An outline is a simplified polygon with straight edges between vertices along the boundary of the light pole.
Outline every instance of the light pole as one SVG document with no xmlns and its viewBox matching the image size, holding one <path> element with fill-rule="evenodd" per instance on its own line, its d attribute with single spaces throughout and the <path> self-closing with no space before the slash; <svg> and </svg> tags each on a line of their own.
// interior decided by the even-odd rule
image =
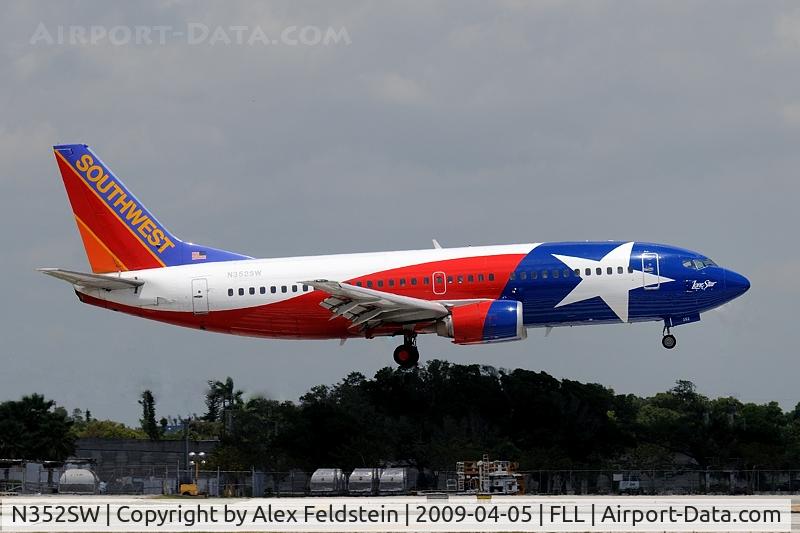
<svg viewBox="0 0 800 533">
<path fill-rule="evenodd" d="M 200 453 L 193 452 L 189 452 L 190 464 L 195 466 L 194 484 L 197 485 L 199 474 L 199 468 L 201 464 L 206 464 L 205 456 L 205 452 L 198 452 Z"/>
</svg>

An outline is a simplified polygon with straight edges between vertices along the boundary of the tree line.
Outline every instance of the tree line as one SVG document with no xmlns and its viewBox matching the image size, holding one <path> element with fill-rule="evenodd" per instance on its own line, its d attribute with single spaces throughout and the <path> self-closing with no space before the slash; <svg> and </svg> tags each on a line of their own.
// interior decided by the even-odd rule
<svg viewBox="0 0 800 533">
<path fill-rule="evenodd" d="M 323 466 L 344 468 L 401 463 L 434 470 L 452 469 L 456 461 L 477 458 L 484 454 L 519 462 L 521 469 L 638 468 L 670 468 L 678 465 L 702 468 L 800 468 L 800 404 L 787 413 L 775 402 L 762 404 L 746 403 L 731 397 L 709 398 L 699 393 L 690 381 L 679 381 L 671 389 L 645 398 L 630 394 L 618 394 L 603 385 L 555 378 L 543 372 L 497 369 L 489 366 L 453 364 L 435 359 L 412 370 L 382 368 L 371 379 L 355 371 L 335 384 L 315 386 L 296 401 L 277 401 L 255 395 L 245 400 L 243 392 L 235 388 L 232 378 L 210 382 L 205 398 L 205 414 L 193 417 L 185 426 L 193 438 L 217 438 L 220 442 L 210 464 L 225 469 L 311 470 Z M 87 413 L 69 413 L 38 394 L 0 404 L 0 457 L 63 459 L 74 451 L 74 440 L 80 437 L 183 438 L 183 432 L 166 433 L 166 418 L 156 422 L 155 399 L 149 390 L 141 396 L 142 416 L 139 428 L 130 428 L 117 422 L 92 420 Z"/>
</svg>

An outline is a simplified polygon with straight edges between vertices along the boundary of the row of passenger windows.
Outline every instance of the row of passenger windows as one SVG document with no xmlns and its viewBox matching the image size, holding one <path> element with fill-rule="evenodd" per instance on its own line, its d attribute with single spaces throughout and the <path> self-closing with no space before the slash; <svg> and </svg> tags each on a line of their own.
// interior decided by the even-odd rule
<svg viewBox="0 0 800 533">
<path fill-rule="evenodd" d="M 415 286 L 421 281 L 421 284 L 426 286 L 431 284 L 431 278 L 426 276 L 419 280 L 415 277 L 407 278 L 400 278 L 396 279 L 392 278 L 385 280 L 381 279 L 375 280 L 368 280 L 365 282 L 359 281 L 355 282 L 357 286 L 365 286 L 369 288 L 397 287 L 395 286 L 403 287 L 408 285 Z M 489 281 L 494 281 L 495 277 L 494 273 L 484 274 L 477 274 L 459 275 L 455 276 L 451 275 L 447 275 L 447 283 L 452 284 L 455 280 L 460 284 L 466 282 L 471 283 Z M 444 283 L 444 277 L 434 276 L 436 283 Z"/>
<path fill-rule="evenodd" d="M 550 270 L 513 272 L 510 275 L 510 280 L 544 279 L 577 276 L 582 277 L 581 269 L 554 269 Z M 281 286 L 238 288 L 238 296 L 244 296 L 247 290 L 250 295 L 261 294 L 266 294 L 268 289 L 271 294 L 294 292 L 308 292 L 311 288 L 306 284 L 301 285 Z M 414 286 L 418 285 L 418 277 L 407 278 L 370 280 L 365 282 L 357 281 L 356 285 L 360 287 L 365 286 L 369 288 L 397 287 Z M 486 275 L 482 274 L 452 275 L 447 275 L 447 283 L 451 284 L 455 282 L 462 284 L 466 281 L 468 283 L 491 281 L 495 281 L 495 276 L 492 272 Z M 430 277 L 421 277 L 421 283 L 426 286 L 431 284 Z M 615 274 L 615 268 L 608 266 L 605 270 L 605 274 L 610 275 Z M 591 276 L 593 272 L 592 268 L 585 268 L 582 276 Z M 593 275 L 603 275 L 603 268 L 595 267 Z M 616 274 L 623 274 L 626 270 L 619 265 L 616 269 Z M 233 288 L 228 288 L 228 296 L 234 296 L 235 292 Z M 634 273 L 633 267 L 627 267 L 627 273 Z M 441 281 L 437 278 L 437 283 L 444 282 L 443 277 Z"/>
<path fill-rule="evenodd" d="M 572 270 L 566 269 L 554 269 L 550 270 L 532 271 L 528 272 L 524 271 L 517 273 L 513 272 L 509 275 L 511 280 L 519 279 L 524 280 L 530 279 L 532 280 L 564 277 L 565 278 L 571 277 L 573 274 L 577 277 L 582 277 L 581 269 L 576 269 Z M 582 276 L 591 276 L 593 273 L 593 268 L 585 268 Z M 610 275 L 615 273 L 615 268 L 610 266 L 605 268 L 605 274 Z M 594 275 L 603 275 L 604 269 L 600 267 L 594 268 Z M 625 268 L 621 266 L 616 266 L 616 274 L 621 274 L 625 273 Z M 627 273 L 633 273 L 634 271 L 632 267 L 627 267 Z"/>
<path fill-rule="evenodd" d="M 249 287 L 248 289 L 242 288 L 238 289 L 238 296 L 244 296 L 246 292 L 254 296 L 258 290 L 258 294 L 266 294 L 268 289 L 271 294 L 275 294 L 279 292 L 284 293 L 292 292 L 295 293 L 302 291 L 303 292 L 308 292 L 311 288 L 307 285 L 304 284 L 300 286 L 296 285 L 287 286 L 285 285 L 279 286 L 270 286 L 269 288 L 262 286 L 258 288 L 254 287 Z M 233 288 L 228 288 L 228 296 L 234 296 L 235 293 Z"/>
</svg>

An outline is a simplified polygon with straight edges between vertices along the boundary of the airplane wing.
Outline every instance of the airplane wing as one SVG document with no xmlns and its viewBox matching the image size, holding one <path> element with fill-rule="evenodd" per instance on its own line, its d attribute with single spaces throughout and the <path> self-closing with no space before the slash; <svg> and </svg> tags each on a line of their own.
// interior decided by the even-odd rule
<svg viewBox="0 0 800 533">
<path fill-rule="evenodd" d="M 449 314 L 448 308 L 441 303 L 393 294 L 335 281 L 323 280 L 301 282 L 330 295 L 319 304 L 333 313 L 332 319 L 340 316 L 352 321 L 351 327 L 359 326 L 363 329 L 388 324 L 400 324 L 433 321 Z"/>
<path fill-rule="evenodd" d="M 135 289 L 143 285 L 144 281 L 126 279 L 104 275 L 78 272 L 54 268 L 39 268 L 38 271 L 50 276 L 66 281 L 76 286 L 87 288 L 111 290 L 124 289 Z"/>
</svg>

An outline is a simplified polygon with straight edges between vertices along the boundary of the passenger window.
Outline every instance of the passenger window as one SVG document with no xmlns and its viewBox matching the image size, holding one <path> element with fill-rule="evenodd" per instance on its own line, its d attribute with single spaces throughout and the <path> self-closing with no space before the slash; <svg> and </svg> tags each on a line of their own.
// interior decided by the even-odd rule
<svg viewBox="0 0 800 533">
<path fill-rule="evenodd" d="M 547 279 L 548 277 L 548 271 L 544 270 L 541 273 L 542 280 L 543 279 Z"/>
<path fill-rule="evenodd" d="M 591 270 L 590 268 L 586 268 L 585 270 L 585 274 L 586 276 L 590 276 L 591 274 Z"/>
<path fill-rule="evenodd" d="M 228 296 L 233 296 L 234 294 L 234 290 L 231 288 L 229 288 L 228 291 Z"/>
<path fill-rule="evenodd" d="M 388 286 L 390 287 L 394 287 L 395 283 L 394 279 L 389 279 L 388 282 Z"/>
<path fill-rule="evenodd" d="M 628 269 L 628 273 L 633 273 L 634 271 L 634 269 L 633 268 L 629 266 Z"/>
<path fill-rule="evenodd" d="M 382 281 L 384 280 L 378 280 L 377 282 L 377 286 L 379 287 L 383 287 L 384 282 Z"/>
<path fill-rule="evenodd" d="M 273 294 L 275 294 L 277 291 L 277 287 L 275 286 L 271 286 L 270 288 L 270 292 Z"/>
<path fill-rule="evenodd" d="M 425 285 L 429 285 L 430 283 L 430 278 L 428 277 L 424 277 L 423 280 L 423 284 Z"/>
<path fill-rule="evenodd" d="M 563 272 L 563 277 L 566 278 L 570 277 L 572 273 L 572 271 L 568 269 L 564 269 Z"/>
<path fill-rule="evenodd" d="M 281 286 L 281 292 L 283 293 L 287 293 L 287 286 Z"/>
<path fill-rule="evenodd" d="M 266 294 L 266 287 L 262 286 L 261 286 L 259 291 L 261 295 L 262 294 Z"/>
<path fill-rule="evenodd" d="M 607 274 L 609 275 L 613 274 L 613 268 L 609 266 L 606 270 Z"/>
<path fill-rule="evenodd" d="M 244 288 L 239 288 L 238 290 L 238 294 L 241 296 L 245 295 L 244 294 Z"/>
<path fill-rule="evenodd" d="M 489 273 L 488 275 L 488 279 L 489 281 L 493 281 L 495 280 L 495 276 L 494 273 Z"/>
<path fill-rule="evenodd" d="M 453 282 L 453 277 L 452 275 L 448 275 L 447 278 L 447 282 L 448 284 L 452 284 Z"/>
<path fill-rule="evenodd" d="M 509 279 L 513 281 L 514 280 L 516 279 L 516 274 L 515 272 L 511 272 L 509 276 Z"/>
<path fill-rule="evenodd" d="M 597 275 L 601 275 L 602 273 L 602 268 L 598 267 L 595 270 L 595 271 Z"/>
<path fill-rule="evenodd" d="M 619 274 L 623 274 L 624 272 L 624 271 L 623 267 L 619 266 L 618 268 L 617 266 L 617 273 Z"/>
<path fill-rule="evenodd" d="M 531 271 L 530 275 L 530 279 L 534 280 L 538 278 L 538 272 L 536 271 Z"/>
<path fill-rule="evenodd" d="M 462 284 L 464 280 L 464 276 L 462 275 L 458 275 L 457 278 L 458 283 L 461 284 Z"/>
<path fill-rule="evenodd" d="M 580 277 L 580 269 L 577 269 L 577 267 L 574 271 L 576 277 Z"/>
<path fill-rule="evenodd" d="M 369 280 L 366 282 L 366 286 L 369 288 L 372 288 L 373 284 L 371 280 Z"/>
<path fill-rule="evenodd" d="M 250 287 L 248 292 L 249 292 L 250 295 L 254 295 L 255 293 L 255 289 L 254 287 Z"/>
<path fill-rule="evenodd" d="M 482 274 L 478 274 L 477 278 L 479 283 L 484 281 L 484 275 Z"/>
<path fill-rule="evenodd" d="M 410 280 L 410 284 L 412 285 L 416 285 L 417 283 L 417 279 L 415 278 L 411 278 Z"/>
<path fill-rule="evenodd" d="M 406 284 L 406 279 L 404 278 L 400 278 L 399 281 L 399 285 L 401 286 L 405 286 Z"/>
<path fill-rule="evenodd" d="M 467 278 L 467 281 L 470 283 L 474 282 L 474 275 L 470 274 L 469 274 Z"/>
<path fill-rule="evenodd" d="M 292 292 L 298 292 L 298 286 L 296 285 L 292 285 Z"/>
<path fill-rule="evenodd" d="M 559 278 L 560 276 L 560 271 L 556 269 L 555 268 L 552 272 L 552 277 L 555 278 Z"/>
<path fill-rule="evenodd" d="M 524 272 L 520 272 L 520 280 L 526 280 L 527 278 L 527 272 L 523 271 Z"/>
<path fill-rule="evenodd" d="M 309 290 L 309 286 L 304 284 L 302 287 L 304 292 L 310 291 Z"/>
<path fill-rule="evenodd" d="M 357 283 L 356 281 L 356 285 L 359 287 L 362 287 L 362 283 L 363 282 L 359 281 Z"/>
</svg>

